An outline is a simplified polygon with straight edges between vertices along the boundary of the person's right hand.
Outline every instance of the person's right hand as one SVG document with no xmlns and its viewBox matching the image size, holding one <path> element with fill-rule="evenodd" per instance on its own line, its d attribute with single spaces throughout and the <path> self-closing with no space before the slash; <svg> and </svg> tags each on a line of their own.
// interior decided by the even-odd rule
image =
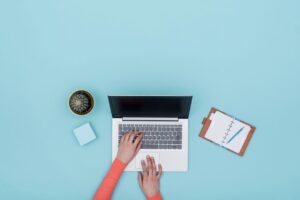
<svg viewBox="0 0 300 200">
<path fill-rule="evenodd" d="M 139 151 L 141 147 L 143 135 L 144 135 L 143 133 L 134 131 L 131 131 L 122 136 L 121 140 L 120 141 L 118 150 L 116 158 L 119 160 L 120 160 L 127 165 L 136 155 Z"/>
<path fill-rule="evenodd" d="M 157 171 L 155 162 L 154 157 L 149 157 L 151 156 L 147 155 L 147 168 L 144 160 L 141 161 L 141 163 L 143 171 L 143 176 L 141 172 L 139 172 L 138 176 L 139 184 L 143 192 L 147 198 L 149 198 L 155 196 L 160 190 L 160 178 L 162 174 L 162 168 L 161 164 L 158 164 L 158 174 Z"/>
</svg>

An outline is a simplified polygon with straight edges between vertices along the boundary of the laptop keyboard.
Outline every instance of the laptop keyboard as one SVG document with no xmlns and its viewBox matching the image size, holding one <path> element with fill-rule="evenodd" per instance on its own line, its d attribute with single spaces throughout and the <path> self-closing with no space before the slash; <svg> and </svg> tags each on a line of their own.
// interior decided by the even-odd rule
<svg viewBox="0 0 300 200">
<path fill-rule="evenodd" d="M 119 143 L 121 138 L 125 133 L 126 133 L 134 130 L 139 131 L 144 133 L 144 136 L 142 140 L 142 144 L 141 148 L 144 149 L 182 149 L 182 125 L 172 125 L 152 124 L 119 124 Z"/>
</svg>

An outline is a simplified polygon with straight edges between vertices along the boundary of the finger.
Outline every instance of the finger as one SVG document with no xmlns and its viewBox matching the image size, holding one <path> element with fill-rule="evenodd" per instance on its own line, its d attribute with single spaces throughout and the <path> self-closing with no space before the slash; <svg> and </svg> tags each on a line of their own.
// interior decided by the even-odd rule
<svg viewBox="0 0 300 200">
<path fill-rule="evenodd" d="M 121 138 L 120 144 L 121 143 L 123 143 L 125 139 L 126 135 L 125 133 Z"/>
<path fill-rule="evenodd" d="M 153 172 L 154 175 L 156 175 L 156 170 L 157 172 L 155 160 L 153 156 L 152 158 Z"/>
<path fill-rule="evenodd" d="M 147 164 L 149 175 L 149 176 L 153 176 L 153 170 L 152 163 L 151 159 L 149 155 L 147 155 L 146 159 L 147 157 Z"/>
<path fill-rule="evenodd" d="M 138 172 L 138 179 L 140 187 L 142 188 L 142 176 L 141 172 Z"/>
<path fill-rule="evenodd" d="M 124 139 L 124 142 L 127 142 L 130 136 L 131 132 L 127 132 Z"/>
<path fill-rule="evenodd" d="M 142 160 L 141 163 L 142 168 L 143 172 L 143 177 L 147 177 L 148 176 L 147 171 L 146 164 L 144 160 Z"/>
<path fill-rule="evenodd" d="M 159 179 L 161 177 L 162 173 L 162 166 L 159 162 L 158 167 L 158 175 L 157 175 Z"/>
<path fill-rule="evenodd" d="M 127 138 L 126 137 L 125 142 L 130 142 L 130 140 L 131 136 L 135 133 L 132 131 L 130 133 L 129 131 Z"/>
<path fill-rule="evenodd" d="M 142 139 L 143 137 L 143 133 L 139 132 L 136 134 L 138 135 L 134 142 L 134 146 L 135 144 L 137 146 Z"/>
<path fill-rule="evenodd" d="M 129 138 L 128 142 L 130 142 L 130 144 L 134 142 L 133 141 L 137 134 L 136 132 L 132 132 Z"/>
<path fill-rule="evenodd" d="M 135 153 L 135 155 L 138 153 L 141 148 L 142 142 L 140 142 L 137 147 Z"/>
<path fill-rule="evenodd" d="M 152 157 L 150 157 L 152 168 L 152 175 L 155 176 L 156 176 L 156 172 L 154 163 L 152 162 L 154 162 L 154 158 Z"/>
</svg>

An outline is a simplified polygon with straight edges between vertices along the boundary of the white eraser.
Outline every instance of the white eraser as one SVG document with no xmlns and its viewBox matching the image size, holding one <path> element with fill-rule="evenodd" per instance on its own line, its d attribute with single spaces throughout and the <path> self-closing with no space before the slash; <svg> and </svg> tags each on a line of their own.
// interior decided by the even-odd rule
<svg viewBox="0 0 300 200">
<path fill-rule="evenodd" d="M 76 137 L 76 138 L 81 146 L 86 144 L 96 139 L 96 136 L 89 122 L 88 122 L 73 130 L 73 132 Z"/>
</svg>

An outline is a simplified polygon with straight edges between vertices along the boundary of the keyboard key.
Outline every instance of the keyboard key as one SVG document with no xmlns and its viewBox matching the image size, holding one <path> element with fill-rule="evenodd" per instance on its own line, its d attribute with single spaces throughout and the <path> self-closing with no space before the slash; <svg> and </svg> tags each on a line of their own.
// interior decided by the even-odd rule
<svg viewBox="0 0 300 200">
<path fill-rule="evenodd" d="M 181 140 L 182 138 L 182 136 L 176 136 L 176 140 Z"/>
<path fill-rule="evenodd" d="M 159 149 L 167 149 L 167 145 L 159 145 Z"/>
<path fill-rule="evenodd" d="M 147 140 L 145 140 L 143 144 L 147 145 L 151 143 Z"/>
<path fill-rule="evenodd" d="M 173 144 L 182 144 L 182 141 L 172 141 Z"/>
<path fill-rule="evenodd" d="M 145 149 L 158 149 L 158 145 L 153 144 L 151 145 L 142 145 L 142 147 L 140 148 Z"/>
</svg>

